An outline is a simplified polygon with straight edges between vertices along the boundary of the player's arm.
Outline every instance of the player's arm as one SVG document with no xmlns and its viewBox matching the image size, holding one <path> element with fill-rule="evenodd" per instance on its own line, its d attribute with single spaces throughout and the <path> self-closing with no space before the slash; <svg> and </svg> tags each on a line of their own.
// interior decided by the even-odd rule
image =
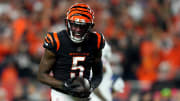
<svg viewBox="0 0 180 101">
<path fill-rule="evenodd" d="M 98 87 L 94 90 L 94 94 L 98 96 L 101 100 L 102 101 L 107 101 L 105 97 L 103 96 L 102 92 L 101 92 L 99 87 Z M 105 67 L 104 66 L 103 64 L 103 74 L 106 70 L 107 71 Z"/>
<path fill-rule="evenodd" d="M 94 92 L 101 100 L 102 101 L 107 101 L 103 95 L 102 94 L 100 90 L 98 89 L 100 88 L 98 88 L 94 90 Z"/>
<path fill-rule="evenodd" d="M 97 51 L 95 55 L 95 60 L 92 66 L 92 70 L 93 74 L 91 81 L 91 87 L 94 89 L 98 87 L 102 80 L 103 74 L 103 67 L 101 58 L 102 56 L 102 49 L 104 48 L 105 42 L 103 37 L 102 34 L 96 33 L 97 37 Z"/>
<path fill-rule="evenodd" d="M 62 88 L 64 84 L 64 83 L 58 80 L 57 80 L 51 76 L 49 74 L 52 68 L 54 63 L 55 63 L 56 59 L 55 54 L 47 49 L 45 49 L 45 52 L 41 59 L 40 65 L 39 66 L 39 70 L 37 75 L 37 79 L 41 82 L 45 84 L 54 88 L 62 89 Z"/>
<path fill-rule="evenodd" d="M 93 75 L 91 81 L 91 87 L 94 89 L 98 87 L 102 80 L 103 74 L 103 68 L 101 59 L 102 53 L 101 49 L 100 51 L 98 51 L 94 62 L 92 68 Z"/>
</svg>

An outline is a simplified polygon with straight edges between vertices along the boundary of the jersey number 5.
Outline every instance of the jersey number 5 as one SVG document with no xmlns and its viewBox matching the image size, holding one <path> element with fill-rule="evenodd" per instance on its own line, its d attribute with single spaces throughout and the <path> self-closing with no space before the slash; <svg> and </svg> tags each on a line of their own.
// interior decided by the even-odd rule
<svg viewBox="0 0 180 101">
<path fill-rule="evenodd" d="M 85 57 L 81 56 L 82 57 L 79 56 L 77 57 L 73 57 L 72 61 L 72 65 L 71 69 L 72 71 L 80 69 L 79 70 L 79 77 L 83 77 L 84 73 L 83 75 L 85 69 L 82 65 L 78 65 L 78 62 L 81 61 L 85 61 Z M 75 72 L 71 72 L 70 75 L 71 78 L 74 78 L 76 76 Z"/>
</svg>

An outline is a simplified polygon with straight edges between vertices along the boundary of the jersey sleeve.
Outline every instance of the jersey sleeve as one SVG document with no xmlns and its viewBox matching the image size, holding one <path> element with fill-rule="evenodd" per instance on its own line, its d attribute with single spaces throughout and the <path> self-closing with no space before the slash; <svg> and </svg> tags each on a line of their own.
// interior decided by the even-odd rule
<svg viewBox="0 0 180 101">
<path fill-rule="evenodd" d="M 57 32 L 48 32 L 45 37 L 44 40 L 43 47 L 53 52 L 54 53 L 55 53 L 59 50 L 60 44 L 59 38 L 58 37 Z"/>
<path fill-rule="evenodd" d="M 98 50 L 102 50 L 104 48 L 105 44 L 105 40 L 103 35 L 99 33 L 96 32 L 97 38 L 97 48 Z"/>
</svg>

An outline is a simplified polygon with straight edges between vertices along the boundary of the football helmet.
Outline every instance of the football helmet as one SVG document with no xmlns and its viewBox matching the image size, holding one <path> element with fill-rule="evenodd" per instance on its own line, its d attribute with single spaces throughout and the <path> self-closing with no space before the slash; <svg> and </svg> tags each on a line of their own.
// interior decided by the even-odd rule
<svg viewBox="0 0 180 101">
<path fill-rule="evenodd" d="M 94 21 L 93 23 L 94 17 L 94 13 L 92 9 L 86 4 L 82 3 L 77 3 L 73 5 L 68 9 L 68 10 L 66 14 L 66 16 L 65 21 L 68 32 L 68 35 L 73 42 L 76 43 L 80 43 L 87 37 L 88 31 L 92 29 L 94 25 Z"/>
</svg>

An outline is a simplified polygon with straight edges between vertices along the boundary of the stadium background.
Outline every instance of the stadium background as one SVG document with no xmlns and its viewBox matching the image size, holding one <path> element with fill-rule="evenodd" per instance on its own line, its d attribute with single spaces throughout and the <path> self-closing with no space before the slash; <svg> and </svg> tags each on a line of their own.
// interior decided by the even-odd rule
<svg viewBox="0 0 180 101">
<path fill-rule="evenodd" d="M 178 101 L 180 100 L 180 75 L 179 77 L 180 69 L 180 0 L 84 0 L 95 12 L 95 30 L 103 33 L 106 39 L 112 47 L 113 57 L 111 61 L 114 74 L 122 77 L 125 81 L 125 93 L 118 93 L 114 94 L 114 101 L 147 101 L 152 98 L 155 101 Z M 0 101 L 49 101 L 49 88 L 46 86 L 39 83 L 36 79 L 36 75 L 38 68 L 39 61 L 44 50 L 42 46 L 44 35 L 49 31 L 57 31 L 64 27 L 64 18 L 66 9 L 72 4 L 80 0 L 0 0 Z"/>
</svg>

